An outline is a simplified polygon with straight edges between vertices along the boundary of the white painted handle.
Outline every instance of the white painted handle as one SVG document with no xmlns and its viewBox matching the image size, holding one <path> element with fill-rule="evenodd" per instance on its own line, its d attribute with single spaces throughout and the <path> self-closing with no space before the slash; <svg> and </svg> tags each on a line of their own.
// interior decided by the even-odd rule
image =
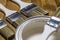
<svg viewBox="0 0 60 40">
<path fill-rule="evenodd" d="M 41 36 L 41 39 L 39 40 L 47 40 L 48 36 L 53 32 L 57 30 L 56 29 L 47 25 L 45 25 L 44 30 Z"/>
<path fill-rule="evenodd" d="M 19 4 L 21 8 L 19 9 L 25 8 L 27 6 L 33 4 L 31 3 L 27 3 L 20 0 L 11 0 Z"/>
<path fill-rule="evenodd" d="M 6 17 L 16 12 L 17 11 L 14 11 L 10 10 L 5 7 L 0 3 L 0 10 L 4 11 L 6 15 Z"/>
</svg>

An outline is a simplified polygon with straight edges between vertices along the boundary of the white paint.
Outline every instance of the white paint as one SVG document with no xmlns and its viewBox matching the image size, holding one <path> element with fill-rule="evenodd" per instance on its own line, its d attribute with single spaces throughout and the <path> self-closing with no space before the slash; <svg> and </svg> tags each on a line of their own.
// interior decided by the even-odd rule
<svg viewBox="0 0 60 40">
<path fill-rule="evenodd" d="M 40 40 L 41 34 L 36 34 L 32 36 L 27 39 L 28 40 Z"/>
<path fill-rule="evenodd" d="M 44 30 L 41 36 L 40 40 L 47 40 L 48 36 L 53 32 L 56 31 L 56 28 L 50 27 L 52 26 L 45 25 L 44 28 Z"/>
<path fill-rule="evenodd" d="M 41 40 L 41 34 L 38 34 L 34 35 L 28 38 L 27 40 Z M 52 36 L 47 40 L 53 40 L 54 36 Z M 43 40 L 44 40 L 44 39 L 43 38 Z"/>
</svg>

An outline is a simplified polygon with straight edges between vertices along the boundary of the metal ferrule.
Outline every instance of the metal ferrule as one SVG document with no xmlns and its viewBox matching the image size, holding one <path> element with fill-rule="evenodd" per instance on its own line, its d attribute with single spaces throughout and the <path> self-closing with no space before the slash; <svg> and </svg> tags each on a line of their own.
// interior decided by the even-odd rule
<svg viewBox="0 0 60 40">
<path fill-rule="evenodd" d="M 50 22 L 47 22 L 48 25 L 55 28 L 58 28 L 58 24 L 60 23 L 60 19 L 56 17 L 52 17 L 49 21 Z"/>
<path fill-rule="evenodd" d="M 23 14 L 29 17 L 31 16 L 40 15 L 48 15 L 48 12 L 47 12 L 41 8 L 40 8 L 37 6 L 33 4 L 30 5 L 25 8 L 24 8 L 21 10 L 22 14 Z"/>
<path fill-rule="evenodd" d="M 21 24 L 22 21 L 26 19 L 27 18 L 23 15 L 17 12 L 15 13 L 14 13 L 7 17 L 7 20 L 11 23 L 16 27 Z"/>
<path fill-rule="evenodd" d="M 46 23 L 52 27 L 58 28 L 60 23 L 60 8 L 59 6 L 56 10 L 55 15 L 52 17 L 51 18 L 49 22 Z"/>
<path fill-rule="evenodd" d="M 6 26 L 8 25 L 2 20 L 0 20 L 0 29 L 1 29 Z"/>
<path fill-rule="evenodd" d="M 26 12 L 36 7 L 36 5 L 32 4 L 22 9 L 21 10 L 21 11 Z"/>
</svg>

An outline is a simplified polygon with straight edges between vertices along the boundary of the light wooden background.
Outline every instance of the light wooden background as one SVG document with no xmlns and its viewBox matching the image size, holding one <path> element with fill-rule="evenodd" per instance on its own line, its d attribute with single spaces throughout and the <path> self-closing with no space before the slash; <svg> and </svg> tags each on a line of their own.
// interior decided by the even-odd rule
<svg viewBox="0 0 60 40">
<path fill-rule="evenodd" d="M 56 10 L 56 8 L 60 6 L 60 0 L 22 0 L 22 1 L 31 3 L 29 2 L 31 2 L 42 8 L 47 11 L 48 11 L 50 16 L 54 15 L 54 13 Z M 5 0 L 0 0 L 0 4 L 1 3 L 6 7 L 9 9 L 14 10 L 15 10 L 19 11 L 19 7 L 20 8 L 17 4 L 12 2 L 13 1 Z M 0 11 L 0 18 L 3 19 L 5 15 Z M 4 38 L 2 38 L 1 34 L 0 36 L 0 40 L 4 40 Z M 7 22 L 6 20 L 7 24 L 11 25 Z M 14 28 L 13 28 L 14 30 L 16 29 Z M 14 38 L 13 40 L 15 40 Z"/>
</svg>

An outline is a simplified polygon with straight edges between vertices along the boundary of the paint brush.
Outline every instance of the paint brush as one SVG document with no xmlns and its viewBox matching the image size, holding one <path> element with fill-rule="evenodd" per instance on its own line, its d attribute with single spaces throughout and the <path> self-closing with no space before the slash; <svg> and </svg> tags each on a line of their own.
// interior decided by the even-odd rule
<svg viewBox="0 0 60 40">
<path fill-rule="evenodd" d="M 14 37 L 14 33 L 15 33 L 13 29 L 10 28 L 10 24 L 9 26 L 4 20 L 0 19 L 0 34 L 7 40 L 12 40 Z"/>
<path fill-rule="evenodd" d="M 6 40 L 9 39 L 13 39 L 14 38 L 15 28 L 11 26 L 13 25 L 11 25 L 7 22 L 6 21 L 4 17 L 5 17 L 5 15 L 3 11 L 1 9 L 0 11 L 0 33 Z M 10 34 L 10 32 L 11 32 L 11 33 Z"/>
<path fill-rule="evenodd" d="M 39 7 L 32 3 L 26 3 L 20 0 L 12 0 L 12 1 L 17 3 L 18 4 L 19 4 L 22 15 L 23 14 L 28 17 L 39 15 L 48 15 L 48 12 L 41 8 L 39 8 Z"/>
<path fill-rule="evenodd" d="M 48 40 L 49 36 L 51 36 L 52 33 L 57 32 L 60 26 L 60 7 L 58 7 L 56 11 L 54 17 L 53 15 L 44 27 L 44 31 L 43 32 L 40 40 Z"/>
<path fill-rule="evenodd" d="M 16 12 L 18 11 L 13 11 L 8 9 L 1 4 L 0 5 L 0 10 L 1 10 L 6 14 L 6 18 L 12 25 L 16 27 L 22 23 L 22 21 L 23 21 L 28 17 L 26 17 L 20 13 Z"/>
</svg>

